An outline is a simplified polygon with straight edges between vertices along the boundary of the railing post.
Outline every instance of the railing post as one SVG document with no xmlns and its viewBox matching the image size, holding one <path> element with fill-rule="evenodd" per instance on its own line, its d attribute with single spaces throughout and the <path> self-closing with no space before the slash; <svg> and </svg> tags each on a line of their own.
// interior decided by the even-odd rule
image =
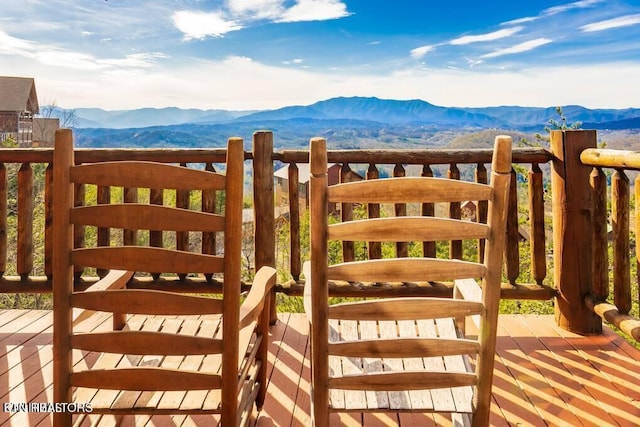
<svg viewBox="0 0 640 427">
<path fill-rule="evenodd" d="M 594 334 L 602 332 L 602 324 L 600 318 L 587 308 L 583 299 L 592 292 L 592 231 L 591 216 L 592 210 L 590 184 L 591 167 L 583 165 L 580 161 L 580 153 L 587 148 L 595 148 L 597 139 L 596 132 L 588 130 L 553 130 L 551 134 L 551 151 L 553 155 L 552 182 L 553 231 L 554 257 L 554 282 L 558 292 L 555 302 L 555 318 L 559 326 L 570 331 L 582 334 Z"/>
<path fill-rule="evenodd" d="M 263 266 L 275 267 L 275 230 L 274 207 L 274 179 L 273 156 L 273 134 L 269 131 L 256 131 L 253 136 L 253 190 L 255 217 L 255 258 L 256 272 Z M 273 290 L 270 299 L 270 319 L 272 324 L 276 322 L 277 318 L 275 303 L 275 290 Z"/>
</svg>

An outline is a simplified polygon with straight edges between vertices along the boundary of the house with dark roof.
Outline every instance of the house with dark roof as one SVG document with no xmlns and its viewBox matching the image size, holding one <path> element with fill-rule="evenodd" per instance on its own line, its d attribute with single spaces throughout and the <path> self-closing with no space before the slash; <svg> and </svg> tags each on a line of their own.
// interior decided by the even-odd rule
<svg viewBox="0 0 640 427">
<path fill-rule="evenodd" d="M 31 146 L 33 138 L 33 125 L 34 115 L 39 112 L 39 107 L 34 78 L 8 77 L 0 77 L 0 140 L 4 140 L 10 137 L 14 139 L 20 146 Z"/>
</svg>

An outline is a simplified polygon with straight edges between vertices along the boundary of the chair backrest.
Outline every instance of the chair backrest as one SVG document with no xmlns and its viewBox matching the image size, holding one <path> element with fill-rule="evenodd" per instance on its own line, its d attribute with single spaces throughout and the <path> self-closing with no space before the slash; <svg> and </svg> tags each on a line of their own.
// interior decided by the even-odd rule
<svg viewBox="0 0 640 427">
<path fill-rule="evenodd" d="M 505 225 L 507 197 L 511 168 L 511 137 L 498 137 L 495 144 L 490 185 L 451 179 L 427 177 L 409 177 L 380 179 L 352 182 L 327 186 L 327 156 L 325 139 L 315 138 L 311 141 L 311 256 L 315 274 L 322 274 L 319 281 L 314 278 L 315 290 L 319 292 L 329 280 L 376 282 L 392 281 L 397 282 L 441 281 L 472 277 L 483 278 L 492 286 L 500 283 L 504 237 L 502 231 Z M 328 259 L 328 242 L 332 240 L 346 242 L 413 242 L 456 241 L 471 239 L 485 239 L 484 253 L 477 262 L 429 258 L 403 258 L 396 256 L 391 259 L 350 262 Z M 426 216 L 411 216 L 364 219 L 333 224 L 328 223 L 328 203 L 349 204 L 387 204 L 392 205 L 414 203 L 464 202 L 467 201 L 488 201 L 488 219 L 486 224 L 457 219 Z"/>
<path fill-rule="evenodd" d="M 141 354 L 195 354 L 222 353 L 223 372 L 238 372 L 238 353 L 241 275 L 242 218 L 244 153 L 242 139 L 234 138 L 229 139 L 226 155 L 226 170 L 224 174 L 174 165 L 140 161 L 118 161 L 75 165 L 73 139 L 70 129 L 57 132 L 54 156 L 54 204 L 53 208 L 54 232 L 54 370 L 55 398 L 57 402 L 71 401 L 71 386 L 117 388 L 120 382 L 124 390 L 130 384 L 163 383 L 171 390 L 171 383 L 193 386 L 197 388 L 220 388 L 228 384 L 237 389 L 238 379 L 237 374 L 200 377 L 183 373 L 172 373 L 153 379 L 148 372 L 115 371 L 102 376 L 98 373 L 71 373 L 71 347 L 103 352 Z M 117 333 L 77 335 L 73 333 L 72 311 L 77 308 L 118 313 L 153 315 L 197 315 L 222 313 L 222 338 L 187 336 L 169 336 L 165 334 L 133 336 L 134 331 Z M 74 271 L 77 267 L 181 275 L 223 273 L 222 299 L 183 295 L 155 290 L 130 289 L 90 292 L 74 292 Z M 183 233 L 224 233 L 224 252 L 219 255 L 191 252 L 177 244 L 175 248 L 152 247 L 149 243 L 118 245 L 115 238 L 110 246 L 74 248 L 74 227 L 93 227 L 97 229 L 143 230 Z M 220 213 L 206 212 L 159 204 L 137 202 L 125 203 L 114 200 L 108 204 L 89 203 L 85 206 L 74 206 L 74 189 L 80 186 L 106 188 L 122 187 L 139 189 L 168 190 L 200 192 L 215 200 L 216 192 L 224 192 L 224 210 Z M 148 384 L 149 390 L 156 385 Z"/>
<path fill-rule="evenodd" d="M 511 166 L 511 137 L 498 136 L 495 143 L 490 184 L 484 184 L 432 177 L 408 177 L 368 180 L 327 186 L 327 143 L 321 138 L 312 139 L 310 151 L 311 177 L 310 194 L 311 254 L 311 307 L 312 349 L 312 364 L 314 375 L 314 400 L 318 408 L 328 405 L 327 387 L 348 388 L 367 388 L 365 376 L 349 378 L 329 378 L 328 354 L 354 355 L 360 352 L 365 357 L 390 351 L 394 357 L 419 357 L 427 351 L 423 342 L 417 353 L 394 340 L 390 345 L 375 342 L 329 345 L 330 319 L 350 319 L 379 321 L 463 316 L 474 313 L 481 314 L 479 344 L 468 347 L 478 351 L 475 377 L 452 376 L 451 383 L 441 382 L 442 386 L 460 381 L 462 385 L 477 385 L 477 405 L 488 405 L 490 394 L 504 247 L 507 205 Z M 467 278 L 482 279 L 481 302 L 456 302 L 454 306 L 443 299 L 404 298 L 328 305 L 330 280 L 362 283 L 450 281 Z M 457 219 L 422 216 L 368 218 L 328 224 L 328 204 L 367 204 L 397 206 L 414 203 L 449 203 L 467 201 L 488 201 L 488 219 L 486 224 Z M 478 240 L 484 241 L 484 256 L 469 260 L 431 258 L 426 256 L 408 257 L 396 254 L 388 258 L 351 260 L 330 259 L 329 255 L 340 251 L 340 241 L 345 247 L 359 241 L 371 246 L 375 242 L 424 242 Z M 374 381 L 402 382 L 415 379 L 416 384 L 406 384 L 408 389 L 424 388 L 419 383 L 435 377 L 420 377 L 416 375 L 409 378 L 402 376 L 372 379 L 372 389 L 384 389 L 380 382 L 373 386 Z M 362 250 L 359 258 L 367 257 Z M 461 347 L 450 351 L 462 351 Z"/>
</svg>

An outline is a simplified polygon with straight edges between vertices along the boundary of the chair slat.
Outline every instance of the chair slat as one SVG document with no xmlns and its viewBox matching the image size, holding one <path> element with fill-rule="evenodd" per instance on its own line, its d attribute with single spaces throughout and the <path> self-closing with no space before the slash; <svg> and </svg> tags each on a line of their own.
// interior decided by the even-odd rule
<svg viewBox="0 0 640 427">
<path fill-rule="evenodd" d="M 443 356 L 467 354 L 477 354 L 480 347 L 477 341 L 464 339 L 425 339 L 409 338 L 387 339 L 379 338 L 377 339 L 361 340 L 350 342 L 342 342 L 329 344 L 329 354 L 332 355 L 354 357 L 374 357 L 397 358 L 426 357 Z"/>
<path fill-rule="evenodd" d="M 222 313 L 222 300 L 191 295 L 153 290 L 131 289 L 121 289 L 90 292 L 82 292 L 74 293 L 71 297 L 72 306 L 95 311 L 122 312 L 130 314 L 137 314 L 186 315 L 211 314 Z"/>
<path fill-rule="evenodd" d="M 329 387 L 350 390 L 382 390 L 393 391 L 431 389 L 435 389 L 449 387 L 457 387 L 473 385 L 476 383 L 477 379 L 473 373 L 459 372 L 405 372 L 385 372 L 372 374 L 356 375 L 352 375 L 335 378 L 329 378 Z"/>
<path fill-rule="evenodd" d="M 169 231 L 223 231 L 225 222 L 224 217 L 220 215 L 164 206 L 137 204 L 120 204 L 116 205 L 101 205 L 80 207 L 72 209 L 70 214 L 71 222 L 75 224 L 96 226 L 96 227 Z"/>
<path fill-rule="evenodd" d="M 486 269 L 484 265 L 460 260 L 417 258 L 406 258 L 402 259 L 386 259 L 359 261 L 328 266 L 328 280 L 335 280 L 373 282 L 402 282 L 439 281 L 484 276 Z"/>
<path fill-rule="evenodd" d="M 329 306 L 328 315 L 329 319 L 360 320 L 407 320 L 430 319 L 461 316 L 468 316 L 481 313 L 483 309 L 482 303 L 473 301 L 455 300 L 444 298 L 415 297 L 413 298 L 392 298 L 381 300 L 371 300 L 336 304 Z"/>
<path fill-rule="evenodd" d="M 225 176 L 217 173 L 198 170 L 173 165 L 150 162 L 119 161 L 88 164 L 71 167 L 70 178 L 72 182 L 106 186 L 127 187 L 134 181 L 138 188 L 171 189 L 184 190 L 223 190 L 225 186 Z M 203 179 L 203 173 L 207 173 L 207 179 Z"/>
<path fill-rule="evenodd" d="M 328 187 L 328 202 L 355 203 L 414 203 L 459 202 L 469 200 L 490 200 L 493 191 L 490 186 L 471 182 L 446 180 L 441 178 L 409 177 L 394 178 L 346 183 Z"/>
<path fill-rule="evenodd" d="M 101 389 L 133 390 L 140 391 L 170 391 L 215 389 L 221 386 L 221 375 L 181 371 L 158 368 L 116 368 L 91 371 L 71 372 L 71 385 L 79 387 L 85 387 Z"/>
<path fill-rule="evenodd" d="M 111 332 L 72 335 L 70 339 L 72 347 L 81 350 L 114 353 L 131 354 L 178 355 L 201 354 L 214 354 L 222 352 L 223 340 L 215 340 L 210 338 L 158 332 L 140 331 L 115 331 Z"/>
<path fill-rule="evenodd" d="M 328 239 L 335 240 L 368 241 L 377 242 L 394 241 L 433 241 L 459 239 L 471 239 L 486 238 L 490 228 L 484 224 L 445 218 L 423 217 L 396 217 L 394 218 L 383 218 L 345 222 L 335 224 L 328 226 Z"/>
<path fill-rule="evenodd" d="M 191 253 L 159 248 L 129 246 L 127 247 L 105 247 L 76 249 L 71 253 L 72 262 L 77 265 L 107 269 L 115 269 L 148 272 L 192 273 L 196 272 L 211 273 L 222 272 L 224 264 L 223 257 L 210 255 Z"/>
</svg>

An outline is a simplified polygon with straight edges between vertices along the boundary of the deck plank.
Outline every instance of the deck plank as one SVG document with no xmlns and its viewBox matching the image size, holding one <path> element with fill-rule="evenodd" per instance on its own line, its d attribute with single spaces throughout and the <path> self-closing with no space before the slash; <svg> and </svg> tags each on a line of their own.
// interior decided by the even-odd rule
<svg viewBox="0 0 640 427">
<path fill-rule="evenodd" d="M 513 334 L 517 333 L 524 338 L 517 342 L 521 349 L 526 352 L 536 365 L 542 374 L 578 419 L 589 424 L 602 424 L 617 425 L 614 420 L 602 407 L 578 379 L 567 364 L 567 341 L 552 328 L 548 327 L 542 319 L 538 317 L 535 321 L 535 333 L 525 324 L 517 320 L 505 326 Z M 554 349 L 558 349 L 558 353 L 554 354 Z"/>
<path fill-rule="evenodd" d="M 491 417 L 491 425 L 640 425 L 640 351 L 624 341 L 607 328 L 601 336 L 583 337 L 556 328 L 552 316 L 519 315 L 500 317 Z M 52 357 L 51 313 L 46 311 L 20 310 L 2 310 L 0 316 L 0 402 L 45 402 L 51 399 Z M 255 426 L 306 426 L 310 424 L 310 379 L 308 325 L 305 315 L 281 313 L 279 322 L 271 330 L 268 365 L 269 384 L 267 398 L 263 410 L 255 416 Z M 335 424 L 358 426 L 397 425 L 405 426 L 452 425 L 451 416 L 446 414 L 407 414 L 351 413 L 330 415 Z M 209 426 L 216 423 L 216 417 L 201 415 L 149 416 L 93 416 L 76 418 L 82 426 Z M 51 426 L 51 417 L 44 413 L 0 413 L 0 426 Z M 110 329 L 110 317 L 97 315 L 91 317 L 80 325 L 88 330 Z M 75 352 L 73 363 L 91 365 L 96 364 L 96 356 L 90 352 Z M 182 398 L 165 394 L 161 397 L 173 400 Z"/>
<path fill-rule="evenodd" d="M 640 425 L 640 405 L 618 390 L 616 382 L 612 382 L 601 371 L 596 357 L 600 351 L 600 346 L 588 337 L 584 337 L 556 328 L 550 323 L 541 319 L 538 323 L 536 330 L 541 335 L 540 339 L 549 349 L 554 356 L 561 362 L 576 381 L 581 384 L 585 392 L 579 394 L 580 397 L 593 396 L 594 405 L 585 410 L 592 416 L 599 408 L 598 415 L 605 414 L 609 417 L 601 420 L 609 419 L 622 425 Z M 552 331 L 558 333 L 561 339 L 569 344 L 569 348 L 563 351 L 557 351 L 563 344 L 556 339 L 548 338 Z M 637 376 L 640 371 L 636 362 L 635 372 Z"/>
</svg>

